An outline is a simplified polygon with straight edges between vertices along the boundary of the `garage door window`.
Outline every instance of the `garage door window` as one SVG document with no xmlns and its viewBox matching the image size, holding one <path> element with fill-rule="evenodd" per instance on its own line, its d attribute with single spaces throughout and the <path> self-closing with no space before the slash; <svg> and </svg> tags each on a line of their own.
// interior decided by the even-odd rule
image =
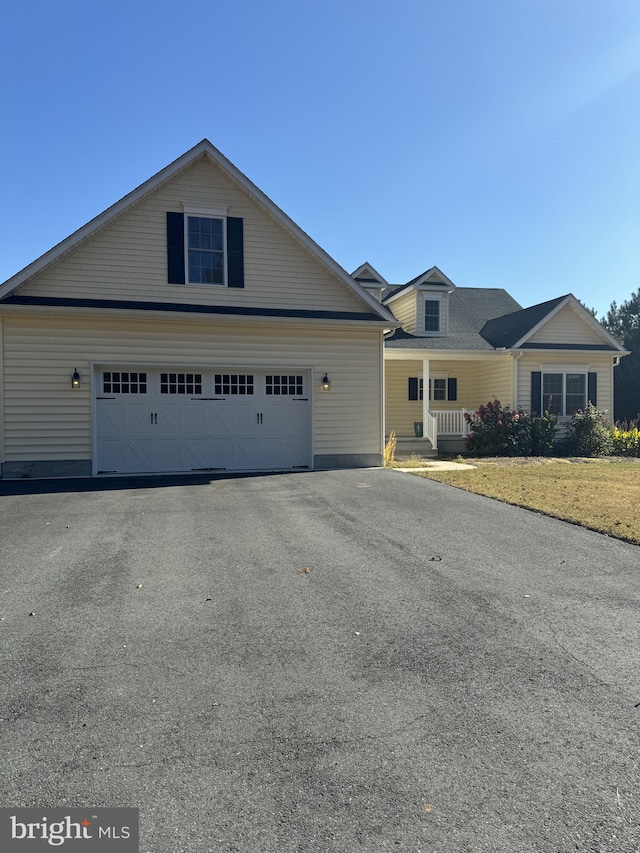
<svg viewBox="0 0 640 853">
<path fill-rule="evenodd" d="M 146 372 L 136 372 L 108 371 L 103 373 L 103 393 L 108 394 L 147 394 L 147 376 Z"/>
<path fill-rule="evenodd" d="M 303 379 L 302 375 L 266 375 L 266 395 L 303 395 Z"/>
<path fill-rule="evenodd" d="M 214 391 L 216 395 L 252 395 L 254 392 L 254 379 L 253 375 L 234 374 L 215 374 L 214 381 Z"/>
<path fill-rule="evenodd" d="M 202 375 L 198 373 L 161 373 L 160 377 L 161 381 L 160 388 L 161 394 L 179 394 L 198 395 L 202 394 Z"/>
</svg>

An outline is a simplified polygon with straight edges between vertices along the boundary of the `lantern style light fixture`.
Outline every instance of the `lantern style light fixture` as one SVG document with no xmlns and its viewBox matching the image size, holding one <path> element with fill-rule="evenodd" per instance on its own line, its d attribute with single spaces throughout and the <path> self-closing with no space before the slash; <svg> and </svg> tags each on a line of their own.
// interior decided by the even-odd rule
<svg viewBox="0 0 640 853">
<path fill-rule="evenodd" d="M 80 387 L 81 376 L 80 375 L 76 368 L 73 373 L 71 377 L 71 385 L 72 389 L 79 389 Z"/>
<path fill-rule="evenodd" d="M 331 383 L 326 372 L 325 373 L 321 381 L 321 390 L 325 392 L 326 392 L 330 391 L 331 387 Z"/>
</svg>

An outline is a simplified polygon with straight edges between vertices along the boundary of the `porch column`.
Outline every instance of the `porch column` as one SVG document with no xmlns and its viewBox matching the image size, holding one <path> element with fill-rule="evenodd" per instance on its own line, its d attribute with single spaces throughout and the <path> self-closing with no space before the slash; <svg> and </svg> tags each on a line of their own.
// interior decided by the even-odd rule
<svg viewBox="0 0 640 853">
<path fill-rule="evenodd" d="M 423 437 L 427 437 L 428 433 L 429 403 L 429 358 L 423 358 L 423 399 L 422 403 L 423 417 Z"/>
</svg>

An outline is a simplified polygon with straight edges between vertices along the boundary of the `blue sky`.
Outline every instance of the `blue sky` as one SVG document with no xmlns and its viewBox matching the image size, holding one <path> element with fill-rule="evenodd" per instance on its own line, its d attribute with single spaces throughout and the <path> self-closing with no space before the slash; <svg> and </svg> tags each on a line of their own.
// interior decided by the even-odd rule
<svg viewBox="0 0 640 853">
<path fill-rule="evenodd" d="M 459 286 L 505 287 L 524 307 L 571 291 L 601 315 L 615 298 L 620 303 L 640 287 L 640 3 L 636 0 L 400 0 L 294 0 L 195 0 L 183 5 L 163 0 L 111 0 L 108 4 L 83 0 L 25 0 L 4 4 L 0 46 L 2 93 L 0 282 L 6 279 L 206 137 L 350 273 L 366 259 L 393 284 L 407 281 L 436 264 Z"/>
</svg>

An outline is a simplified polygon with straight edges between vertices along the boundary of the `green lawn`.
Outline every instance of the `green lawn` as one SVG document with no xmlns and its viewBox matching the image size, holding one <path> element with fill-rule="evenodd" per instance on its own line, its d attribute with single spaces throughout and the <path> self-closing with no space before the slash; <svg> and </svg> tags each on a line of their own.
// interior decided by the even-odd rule
<svg viewBox="0 0 640 853">
<path fill-rule="evenodd" d="M 480 466 L 474 470 L 448 471 L 420 471 L 415 474 L 476 493 L 535 510 L 640 545 L 640 465 L 638 461 L 602 460 L 515 460 L 464 460 Z"/>
</svg>

